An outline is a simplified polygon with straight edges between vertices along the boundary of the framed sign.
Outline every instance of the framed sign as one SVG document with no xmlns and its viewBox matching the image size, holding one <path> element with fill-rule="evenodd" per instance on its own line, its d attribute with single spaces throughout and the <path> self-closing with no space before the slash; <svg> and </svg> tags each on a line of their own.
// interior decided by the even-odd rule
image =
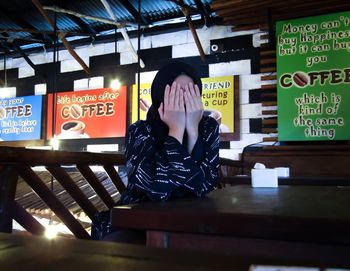
<svg viewBox="0 0 350 271">
<path fill-rule="evenodd" d="M 212 117 L 220 124 L 220 139 L 224 141 L 239 140 L 240 136 L 239 121 L 239 81 L 238 76 L 220 76 L 222 77 L 206 78 L 202 78 L 202 99 L 204 110 L 204 115 Z M 140 99 L 138 102 L 137 85 L 133 85 L 132 90 L 132 122 L 138 121 L 138 109 L 140 112 L 140 119 L 145 121 L 147 112 L 152 103 L 151 98 L 151 83 L 145 83 L 140 85 Z"/>
<path fill-rule="evenodd" d="M 20 97 L 4 99 L 0 99 L 0 141 L 8 141 L 31 140 L 36 140 L 41 139 L 41 131 L 42 109 L 42 96 L 27 96 L 23 97 Z"/>
<path fill-rule="evenodd" d="M 277 22 L 276 28 L 277 44 L 277 71 L 278 105 L 278 136 L 280 141 L 331 140 L 350 140 L 350 91 L 350 11 L 332 14 Z"/>
<path fill-rule="evenodd" d="M 126 86 L 120 88 L 116 90 L 108 88 L 74 92 L 62 92 L 56 94 L 55 123 L 55 133 L 59 139 L 97 138 L 124 137 L 126 130 Z M 52 115 L 53 109 L 53 94 L 49 94 L 48 99 L 48 109 L 47 138 L 51 139 L 53 129 L 52 125 L 53 119 Z"/>
</svg>

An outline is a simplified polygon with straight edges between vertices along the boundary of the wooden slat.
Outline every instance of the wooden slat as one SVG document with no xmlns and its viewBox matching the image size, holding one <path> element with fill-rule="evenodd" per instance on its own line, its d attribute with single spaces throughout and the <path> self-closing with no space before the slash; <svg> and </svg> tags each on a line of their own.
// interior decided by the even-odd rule
<svg viewBox="0 0 350 271">
<path fill-rule="evenodd" d="M 110 195 L 93 172 L 89 166 L 81 164 L 78 164 L 77 167 L 83 176 L 95 191 L 97 194 L 106 205 L 110 209 L 115 203 L 111 196 Z"/>
<path fill-rule="evenodd" d="M 261 65 L 271 64 L 275 64 L 276 62 L 276 58 L 272 58 L 268 59 L 261 59 L 260 62 Z"/>
<path fill-rule="evenodd" d="M 260 53 L 261 58 L 263 56 L 274 56 L 276 55 L 276 51 L 274 50 L 262 50 Z"/>
<path fill-rule="evenodd" d="M 277 96 L 277 92 L 268 93 L 264 92 L 261 93 L 261 98 L 272 98 L 268 100 L 276 100 Z"/>
<path fill-rule="evenodd" d="M 55 196 L 50 190 L 35 173 L 30 167 L 27 166 L 17 167 L 19 173 L 22 177 L 39 196 L 53 211 L 61 220 L 71 231 L 77 238 L 84 239 L 91 239 L 91 238 L 81 225 L 74 217 L 65 207 Z"/>
<path fill-rule="evenodd" d="M 224 17 L 224 22 L 227 23 L 234 25 L 239 25 L 256 24 L 261 24 L 267 21 L 267 16 L 252 16 L 249 14 L 244 18 L 237 18 L 236 16 L 228 17 Z"/>
<path fill-rule="evenodd" d="M 276 75 L 264 75 L 266 76 L 261 76 L 261 80 L 264 81 L 276 80 L 277 79 Z"/>
<path fill-rule="evenodd" d="M 264 67 L 260 69 L 260 72 L 263 73 L 272 72 L 276 72 L 276 67 Z"/>
<path fill-rule="evenodd" d="M 277 128 L 262 128 L 262 133 L 277 133 Z"/>
<path fill-rule="evenodd" d="M 276 89 L 277 87 L 277 85 L 275 84 L 270 84 L 266 85 L 262 85 L 261 88 L 261 89 L 265 90 L 270 89 Z"/>
<path fill-rule="evenodd" d="M 16 202 L 14 202 L 13 208 L 14 216 L 14 220 L 15 220 L 24 228 L 29 232 L 36 235 L 43 235 L 45 232 L 45 228 L 35 219 L 21 206 Z"/>
<path fill-rule="evenodd" d="M 104 168 L 107 173 L 111 179 L 113 183 L 116 187 L 118 189 L 119 193 L 121 193 L 125 190 L 125 186 L 122 180 L 119 175 L 115 169 L 113 165 L 104 165 Z"/>
<path fill-rule="evenodd" d="M 262 106 L 277 106 L 277 101 L 264 101 L 266 102 L 262 102 Z"/>
<path fill-rule="evenodd" d="M 263 119 L 262 121 L 262 125 L 276 125 L 277 123 L 277 118 L 273 118 L 275 119 Z"/>
<path fill-rule="evenodd" d="M 230 29 L 234 32 L 246 30 L 250 30 L 259 29 L 263 31 L 267 30 L 268 28 L 267 24 L 255 24 L 251 25 L 247 25 L 235 26 Z"/>
<path fill-rule="evenodd" d="M 277 115 L 277 110 L 262 110 L 262 115 Z"/>
<path fill-rule="evenodd" d="M 1 166 L 0 169 L 0 232 L 4 232 L 11 233 L 12 231 L 12 223 L 13 215 L 12 206 L 15 198 L 18 175 L 13 166 Z"/>
<path fill-rule="evenodd" d="M 278 141 L 278 137 L 264 137 L 263 140 L 263 142 L 277 142 Z"/>
<path fill-rule="evenodd" d="M 75 183 L 74 181 L 61 167 L 57 166 L 51 166 L 46 168 L 64 188 L 79 205 L 90 218 L 92 220 L 98 211 L 92 204 L 84 194 Z"/>
</svg>

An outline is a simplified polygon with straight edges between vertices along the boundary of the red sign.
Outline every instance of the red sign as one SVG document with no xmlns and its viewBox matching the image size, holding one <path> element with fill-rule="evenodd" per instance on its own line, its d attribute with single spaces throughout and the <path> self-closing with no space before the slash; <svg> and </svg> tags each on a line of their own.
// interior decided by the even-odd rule
<svg viewBox="0 0 350 271">
<path fill-rule="evenodd" d="M 124 86 L 116 90 L 110 88 L 73 92 L 61 92 L 56 94 L 55 133 L 59 139 L 77 138 L 95 138 L 118 137 L 124 137 L 126 130 L 126 87 Z M 53 120 L 52 116 L 53 98 L 53 94 L 48 94 L 48 112 L 47 135 L 48 140 L 52 137 L 52 124 Z"/>
</svg>

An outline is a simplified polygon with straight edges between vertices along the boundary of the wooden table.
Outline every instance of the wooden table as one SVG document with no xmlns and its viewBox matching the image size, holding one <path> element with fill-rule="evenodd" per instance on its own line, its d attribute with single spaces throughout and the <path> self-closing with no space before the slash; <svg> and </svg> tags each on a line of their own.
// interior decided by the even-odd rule
<svg viewBox="0 0 350 271">
<path fill-rule="evenodd" d="M 275 258 L 305 262 L 317 262 L 327 264 L 341 263 L 350 266 L 350 187 L 282 186 L 275 188 L 253 188 L 249 186 L 239 185 L 214 191 L 202 199 L 185 199 L 161 203 L 152 202 L 133 205 L 113 207 L 111 214 L 112 226 L 147 230 L 147 242 L 149 246 L 167 247 L 233 253 L 248 256 L 259 256 L 271 259 Z"/>
<path fill-rule="evenodd" d="M 44 271 L 48 270 L 53 271 L 75 271 L 79 270 L 90 271 L 118 270 L 137 271 L 169 271 L 178 270 L 191 271 L 195 270 L 200 271 L 228 270 L 235 271 L 248 271 L 251 264 L 262 265 L 269 265 L 274 264 L 286 266 L 288 263 L 281 261 L 268 261 L 261 259 L 244 258 L 230 255 L 228 256 L 215 254 L 191 252 L 183 252 L 152 248 L 147 248 L 143 246 L 127 245 L 97 241 L 78 240 L 70 239 L 60 239 L 50 240 L 40 237 L 26 236 L 22 236 L 0 233 L 0 271 Z M 326 267 L 320 265 L 316 267 Z"/>
</svg>

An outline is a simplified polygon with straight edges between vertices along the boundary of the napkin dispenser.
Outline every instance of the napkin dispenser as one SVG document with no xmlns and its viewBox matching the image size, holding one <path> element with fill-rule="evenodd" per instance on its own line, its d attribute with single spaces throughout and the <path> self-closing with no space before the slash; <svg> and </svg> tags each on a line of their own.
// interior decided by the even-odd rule
<svg viewBox="0 0 350 271">
<path fill-rule="evenodd" d="M 252 188 L 253 187 L 278 187 L 278 170 L 276 169 L 271 169 L 264 167 L 266 166 L 260 163 L 256 163 L 254 167 L 251 171 Z"/>
</svg>

